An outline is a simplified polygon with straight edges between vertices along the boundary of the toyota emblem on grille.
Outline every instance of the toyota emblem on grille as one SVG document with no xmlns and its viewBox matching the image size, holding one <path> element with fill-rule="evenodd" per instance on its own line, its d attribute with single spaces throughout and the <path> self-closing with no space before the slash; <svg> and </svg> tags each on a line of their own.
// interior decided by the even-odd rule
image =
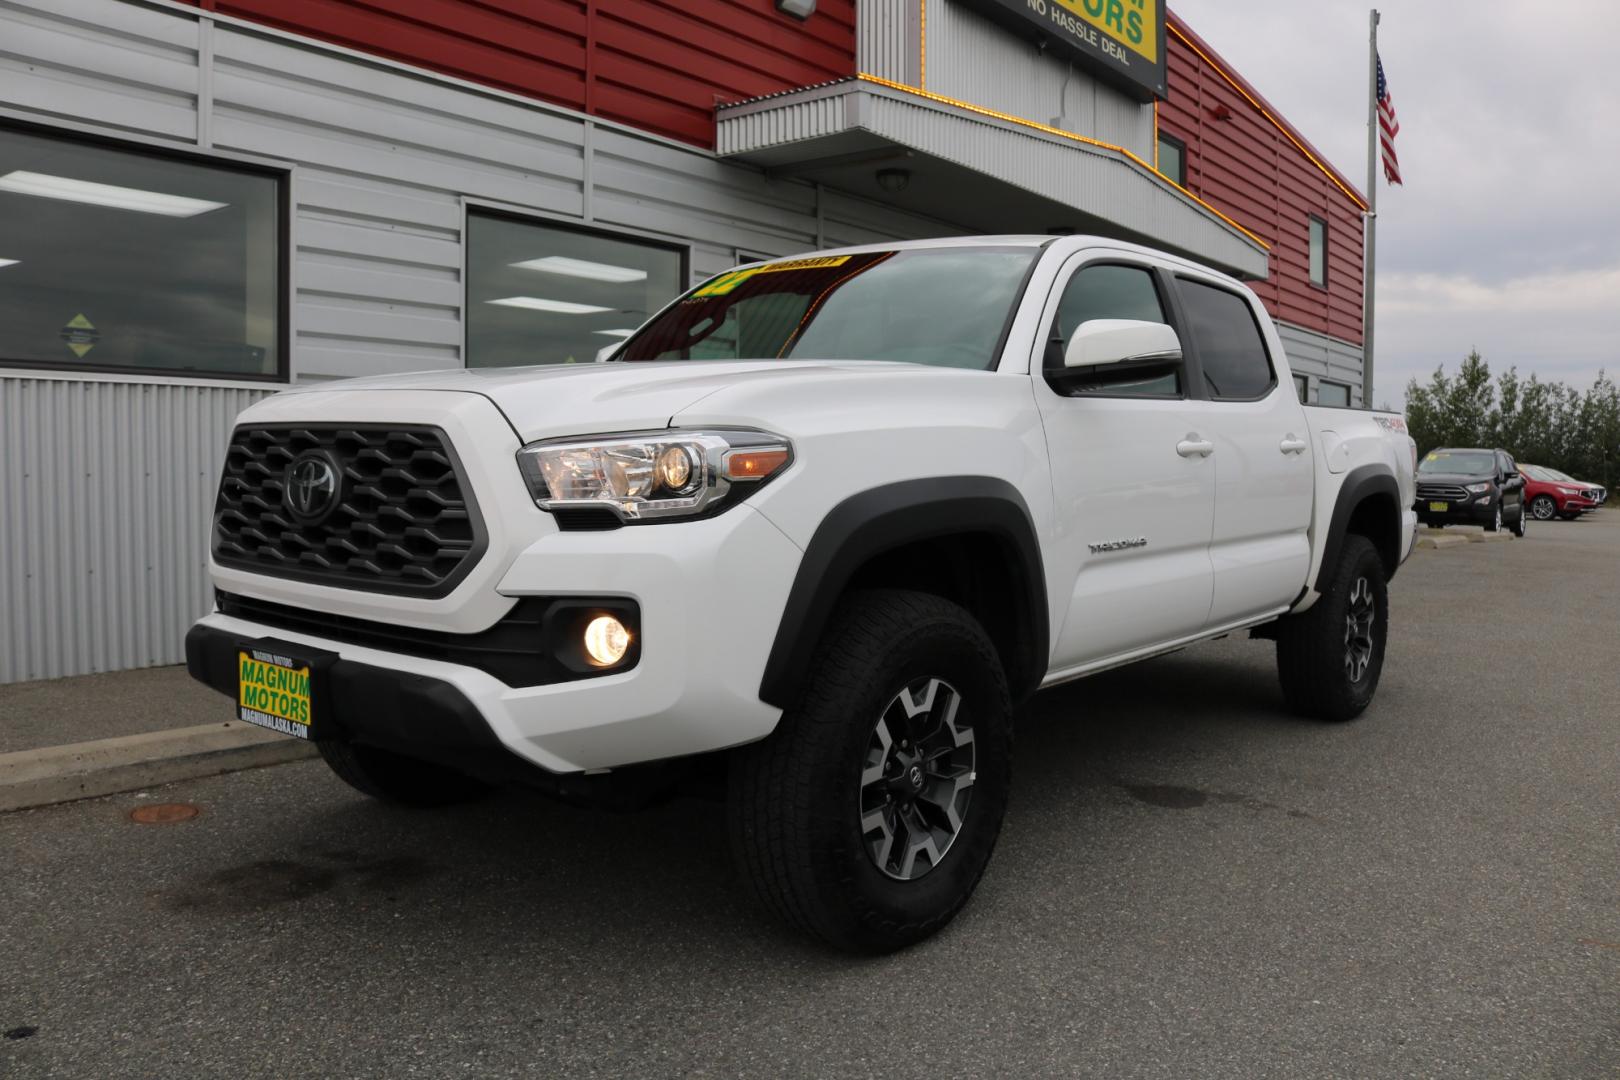
<svg viewBox="0 0 1620 1080">
<path fill-rule="evenodd" d="M 330 456 L 320 450 L 312 450 L 298 456 L 287 468 L 283 482 L 285 507 L 302 524 L 316 524 L 325 518 L 337 504 L 339 491 L 339 473 Z"/>
</svg>

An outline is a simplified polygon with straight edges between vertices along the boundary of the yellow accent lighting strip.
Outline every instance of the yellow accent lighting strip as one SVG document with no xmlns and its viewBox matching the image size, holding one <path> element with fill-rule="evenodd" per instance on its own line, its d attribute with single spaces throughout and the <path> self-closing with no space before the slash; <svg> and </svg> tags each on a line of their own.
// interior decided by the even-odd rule
<svg viewBox="0 0 1620 1080">
<path fill-rule="evenodd" d="M 1207 54 L 1183 32 L 1172 23 L 1167 23 L 1167 28 L 1181 41 L 1211 67 L 1299 150 L 1301 154 L 1326 176 L 1364 212 L 1369 209 L 1368 204 L 1343 182 L 1254 97 L 1247 92 L 1226 69 L 1224 65 Z"/>
<path fill-rule="evenodd" d="M 934 93 L 863 72 L 857 75 L 858 79 L 981 115 L 1088 145 L 1118 153 L 1142 169 L 1151 177 L 1174 189 L 1249 238 L 1263 249 L 1269 251 L 1271 247 L 1257 235 L 1212 205 L 1161 173 L 1153 166 L 1127 148 Z"/>
<path fill-rule="evenodd" d="M 927 49 L 926 45 L 927 31 L 927 21 L 926 14 L 928 0 L 919 0 L 920 17 L 919 22 L 919 86 L 926 88 L 926 63 Z"/>
</svg>

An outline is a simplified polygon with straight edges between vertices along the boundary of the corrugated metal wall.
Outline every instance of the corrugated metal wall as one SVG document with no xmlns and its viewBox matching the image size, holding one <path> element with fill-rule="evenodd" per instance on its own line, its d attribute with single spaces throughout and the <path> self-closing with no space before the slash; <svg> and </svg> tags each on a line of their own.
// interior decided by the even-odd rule
<svg viewBox="0 0 1620 1080">
<path fill-rule="evenodd" d="M 925 57 L 925 87 L 928 91 L 1123 147 L 1152 162 L 1154 138 L 1153 106 L 1139 102 L 1092 77 L 1088 69 L 1041 51 L 1032 43 L 1008 33 L 977 12 L 953 0 L 926 0 Z"/>
<path fill-rule="evenodd" d="M 857 5 L 856 62 L 859 71 L 911 86 L 920 86 L 920 45 L 922 0 L 859 0 Z"/>
<path fill-rule="evenodd" d="M 694 277 L 732 266 L 737 249 L 777 256 L 818 246 L 951 231 L 925 220 L 720 161 L 709 153 L 501 92 L 476 90 L 261 30 L 130 0 L 8 0 L 0 5 L 0 111 L 48 125 L 66 120 L 92 129 L 280 161 L 292 167 L 293 374 L 303 381 L 461 365 L 465 199 L 691 244 Z M 52 474 L 47 487 L 3 489 L 0 554 L 6 568 L 0 598 L 0 682 L 180 660 L 180 628 L 208 605 L 197 548 L 207 528 L 207 498 L 230 421 L 255 391 L 178 384 L 158 389 L 101 375 L 80 384 L 0 371 L 1 447 L 29 445 L 42 461 L 108 459 L 105 469 Z M 204 480 L 199 490 L 165 497 L 167 534 L 124 530 L 118 507 L 148 472 L 116 471 L 123 467 Z M 136 545 L 109 564 L 115 542 Z M 148 565 L 162 588 L 147 587 Z M 106 426 L 112 408 L 121 426 Z"/>
<path fill-rule="evenodd" d="M 206 582 L 206 525 L 232 417 L 267 391 L 239 386 L 0 377 L 0 383 L 0 561 L 0 683 L 177 662 L 185 628 L 211 601 Z"/>
<path fill-rule="evenodd" d="M 1316 402 L 1319 382 L 1325 378 L 1351 387 L 1351 405 L 1360 407 L 1363 403 L 1362 375 L 1364 354 L 1361 347 L 1324 334 L 1278 320 L 1277 325 L 1292 371 L 1311 377 L 1310 401 Z"/>
<path fill-rule="evenodd" d="M 522 3 L 446 3 L 441 0 L 391 0 L 387 5 L 350 0 L 292 3 L 285 0 L 186 0 L 206 9 L 249 19 L 633 125 L 706 147 L 712 146 L 715 101 L 735 101 L 854 74 L 855 0 L 820 0 L 812 18 L 801 22 L 776 10 L 773 0 L 528 0 Z"/>
</svg>

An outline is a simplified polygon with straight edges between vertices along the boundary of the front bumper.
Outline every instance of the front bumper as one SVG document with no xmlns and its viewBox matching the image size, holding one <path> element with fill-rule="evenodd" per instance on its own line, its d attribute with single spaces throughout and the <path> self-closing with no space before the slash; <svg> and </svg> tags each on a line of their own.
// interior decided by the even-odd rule
<svg viewBox="0 0 1620 1080">
<path fill-rule="evenodd" d="M 1475 498 L 1466 502 L 1446 501 L 1447 509 L 1443 511 L 1431 510 L 1431 505 L 1442 500 L 1419 499 L 1414 502 L 1413 508 L 1422 524 L 1489 524 L 1494 520 L 1498 505 L 1496 496 L 1492 495 L 1487 503 Z"/>
<path fill-rule="evenodd" d="M 337 654 L 327 714 L 343 734 L 400 752 L 440 760 L 464 751 L 483 758 L 510 754 L 555 774 L 607 769 L 722 749 L 760 739 L 773 730 L 781 711 L 759 699 L 759 682 L 802 553 L 771 522 L 744 504 L 710 519 L 596 531 L 546 531 L 511 560 L 493 593 L 508 608 L 519 597 L 626 597 L 640 605 L 640 657 L 629 671 L 542 685 L 514 686 L 479 668 L 430 656 L 407 655 L 345 639 L 341 629 L 316 635 L 215 612 L 199 621 L 188 636 L 188 662 L 195 677 L 234 697 L 237 643 L 265 638 Z M 234 591 L 285 603 L 274 580 L 232 581 Z"/>
</svg>

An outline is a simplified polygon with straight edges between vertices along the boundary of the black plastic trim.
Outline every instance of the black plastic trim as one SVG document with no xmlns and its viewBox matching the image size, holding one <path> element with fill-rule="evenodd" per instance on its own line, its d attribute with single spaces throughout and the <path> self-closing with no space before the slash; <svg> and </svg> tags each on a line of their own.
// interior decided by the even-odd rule
<svg viewBox="0 0 1620 1080">
<path fill-rule="evenodd" d="M 378 622 L 277 603 L 220 591 L 215 596 L 220 613 L 270 628 L 403 655 L 437 660 L 481 670 L 511 687 L 547 685 L 628 671 L 637 665 L 641 648 L 640 609 L 636 601 L 625 598 L 521 598 L 499 621 L 481 632 L 459 634 Z M 597 668 L 584 659 L 580 632 L 584 622 L 598 614 L 611 614 L 631 629 L 632 645 L 624 660 L 610 668 Z"/>
<path fill-rule="evenodd" d="M 1028 507 L 1017 489 L 1002 479 L 979 476 L 952 476 L 898 482 L 863 491 L 843 500 L 827 514 L 810 540 L 791 589 L 761 683 L 760 698 L 783 709 L 792 705 L 807 677 L 813 653 L 838 600 L 857 570 L 872 558 L 909 543 L 957 535 L 989 533 L 1000 542 L 1022 587 L 1014 597 L 1018 623 L 1028 635 L 1026 670 L 1007 672 L 1016 697 L 1033 690 L 1045 673 L 1050 643 L 1043 560 Z"/>
<path fill-rule="evenodd" d="M 1397 481 L 1384 465 L 1368 464 L 1353 469 L 1347 474 L 1338 494 L 1323 547 L 1323 555 L 1313 585 L 1319 592 L 1324 577 L 1336 563 L 1350 520 L 1358 506 L 1369 496 L 1387 494 L 1396 509 L 1397 516 L 1393 526 L 1396 532 L 1397 557 L 1387 568 L 1387 578 L 1392 578 L 1399 564 L 1398 556 L 1401 503 Z"/>
</svg>

